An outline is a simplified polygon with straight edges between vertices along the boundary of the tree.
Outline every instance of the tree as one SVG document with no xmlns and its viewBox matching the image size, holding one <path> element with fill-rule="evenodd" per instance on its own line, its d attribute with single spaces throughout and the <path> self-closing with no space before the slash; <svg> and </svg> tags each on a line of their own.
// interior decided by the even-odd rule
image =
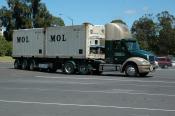
<svg viewBox="0 0 175 116">
<path fill-rule="evenodd" d="M 12 39 L 12 33 L 14 29 L 18 29 L 33 28 L 31 27 L 35 28 L 50 27 L 48 26 L 58 25 L 62 26 L 64 25 L 64 21 L 60 18 L 58 17 L 54 17 L 47 9 L 46 5 L 39 0 L 7 0 L 8 8 L 6 7 L 2 7 L 0 10 L 0 15 L 1 25 L 5 27 L 6 29 L 6 31 L 4 33 L 6 40 L 11 41 Z"/>
<path fill-rule="evenodd" d="M 150 50 L 154 51 L 158 49 L 158 48 L 155 47 L 156 43 L 157 45 L 156 29 L 156 23 L 154 23 L 152 16 L 153 15 L 148 14 L 150 15 L 147 15 L 143 16 L 134 22 L 132 27 L 131 30 L 131 31 L 134 36 L 139 42 L 142 48 L 149 50 Z"/>
<path fill-rule="evenodd" d="M 11 41 L 12 39 L 12 30 L 15 29 L 15 25 L 12 15 L 12 11 L 8 10 L 6 7 L 2 7 L 0 10 L 0 14 L 1 26 L 7 27 L 6 28 L 6 32 L 5 30 L 4 35 L 6 39 L 6 40 Z"/>
<path fill-rule="evenodd" d="M 32 7 L 33 18 L 34 20 L 36 16 L 39 12 L 39 7 L 41 3 L 40 4 L 41 0 L 31 0 L 32 4 L 31 8 Z"/>
<path fill-rule="evenodd" d="M 160 51 L 159 55 L 160 54 L 166 55 L 169 54 L 174 54 L 175 52 L 174 53 L 175 49 L 175 34 L 174 27 L 173 27 L 175 23 L 175 17 L 172 15 L 168 13 L 170 12 L 166 11 L 164 11 L 158 14 L 157 15 L 158 22 L 159 32 L 159 45 L 158 43 Z"/>
<path fill-rule="evenodd" d="M 143 48 L 150 50 L 159 55 L 162 55 L 175 54 L 175 17 L 172 15 L 167 11 L 163 11 L 163 12 L 157 14 L 155 18 L 156 18 L 155 22 L 154 23 L 152 15 L 146 15 L 142 17 L 134 22 L 132 27 L 131 30 L 133 34 L 139 41 L 139 42 Z"/>
<path fill-rule="evenodd" d="M 4 37 L 0 36 L 0 56 L 9 55 L 11 55 L 12 47 L 12 43 L 11 42 L 7 42 Z"/>
<path fill-rule="evenodd" d="M 28 1 L 23 1 L 19 2 L 21 1 L 15 1 L 13 5 L 15 6 L 10 8 L 12 9 L 13 7 L 13 11 L 12 14 L 13 12 L 13 17 L 15 21 L 15 25 L 16 29 L 21 29 L 30 28 L 32 27 L 31 18 L 31 9 L 28 7 L 27 2 Z"/>
<path fill-rule="evenodd" d="M 115 19 L 117 20 L 112 20 L 111 23 L 120 23 L 126 25 L 126 23 L 124 21 L 120 19 Z"/>
<path fill-rule="evenodd" d="M 59 17 L 54 17 L 53 15 L 52 20 L 52 24 L 50 25 L 55 26 L 64 26 L 65 25 L 63 20 Z"/>
</svg>

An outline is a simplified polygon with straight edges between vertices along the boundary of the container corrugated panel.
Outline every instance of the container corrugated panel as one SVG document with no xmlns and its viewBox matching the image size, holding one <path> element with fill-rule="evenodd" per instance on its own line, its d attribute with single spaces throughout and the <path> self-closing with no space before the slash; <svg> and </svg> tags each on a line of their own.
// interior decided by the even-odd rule
<svg viewBox="0 0 175 116">
<path fill-rule="evenodd" d="M 13 33 L 13 57 L 33 57 L 31 56 L 38 57 L 43 57 L 44 53 L 44 29 L 40 29 L 42 28 L 38 29 L 27 29 L 15 30 Z"/>
<path fill-rule="evenodd" d="M 88 37 L 87 39 L 86 33 L 86 29 L 84 25 L 78 25 L 80 26 L 75 26 L 57 27 L 51 27 L 47 28 L 46 33 L 46 57 L 52 57 L 67 58 L 71 58 L 69 57 L 76 58 L 86 58 L 86 44 Z"/>
<path fill-rule="evenodd" d="M 13 38 L 13 57 L 30 57 L 35 56 L 33 57 L 57 58 L 55 57 L 64 58 L 81 58 L 79 59 L 86 58 L 90 58 L 95 59 L 104 58 L 104 54 L 99 53 L 95 53 L 95 54 L 91 52 L 90 48 L 95 46 L 100 47 L 101 47 L 100 43 L 104 43 L 100 41 L 105 38 L 104 37 L 104 27 L 102 26 L 94 26 L 90 24 L 86 24 L 82 25 L 68 26 L 52 27 L 37 29 L 26 29 L 18 30 L 14 31 Z M 98 43 L 96 44 L 92 41 L 97 41 L 98 39 Z"/>
</svg>

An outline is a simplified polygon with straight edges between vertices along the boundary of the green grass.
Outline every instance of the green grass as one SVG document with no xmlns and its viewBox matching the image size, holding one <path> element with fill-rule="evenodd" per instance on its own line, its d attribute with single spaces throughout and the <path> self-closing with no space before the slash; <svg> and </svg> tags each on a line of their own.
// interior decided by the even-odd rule
<svg viewBox="0 0 175 116">
<path fill-rule="evenodd" d="M 0 62 L 14 62 L 14 59 L 12 57 L 8 56 L 1 56 L 0 58 Z"/>
</svg>

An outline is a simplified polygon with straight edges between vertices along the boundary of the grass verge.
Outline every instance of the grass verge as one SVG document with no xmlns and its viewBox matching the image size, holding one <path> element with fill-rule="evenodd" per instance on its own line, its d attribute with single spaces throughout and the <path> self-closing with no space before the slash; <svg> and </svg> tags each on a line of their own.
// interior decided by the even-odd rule
<svg viewBox="0 0 175 116">
<path fill-rule="evenodd" d="M 12 57 L 8 56 L 1 56 L 0 58 L 0 62 L 14 62 L 14 59 Z"/>
</svg>

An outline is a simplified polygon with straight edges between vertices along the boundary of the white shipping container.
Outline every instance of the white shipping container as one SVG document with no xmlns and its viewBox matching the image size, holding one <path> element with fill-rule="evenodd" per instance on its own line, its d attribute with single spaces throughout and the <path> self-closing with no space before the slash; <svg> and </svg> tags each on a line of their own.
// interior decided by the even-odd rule
<svg viewBox="0 0 175 116">
<path fill-rule="evenodd" d="M 40 28 L 38 29 L 27 29 L 15 30 L 13 33 L 13 57 L 22 57 L 20 56 L 27 57 L 33 57 L 31 56 L 38 57 L 43 57 L 44 55 L 44 29 Z"/>
<path fill-rule="evenodd" d="M 71 58 L 69 57 L 76 58 L 85 58 L 86 56 L 86 43 L 88 39 L 86 36 L 86 30 L 84 26 L 83 25 L 81 26 L 77 26 L 59 27 L 50 27 L 46 29 L 46 39 L 47 37 L 46 44 L 46 57 L 54 57 L 58 56 L 60 58 Z"/>
<path fill-rule="evenodd" d="M 100 45 L 101 41 L 104 41 L 104 26 L 96 26 L 89 24 L 82 24 L 84 25 L 71 26 L 51 27 L 45 28 L 47 29 L 30 29 L 18 30 L 14 31 L 13 36 L 13 57 L 35 57 L 56 58 L 56 57 L 63 58 L 90 58 L 97 59 L 99 58 L 104 59 L 104 54 L 99 50 L 101 50 L 101 46 L 105 46 L 104 45 Z M 94 41 L 100 41 L 95 43 L 94 42 Z M 95 50 L 97 51 L 95 52 L 91 52 Z M 93 45 L 97 43 L 96 46 Z"/>
</svg>

